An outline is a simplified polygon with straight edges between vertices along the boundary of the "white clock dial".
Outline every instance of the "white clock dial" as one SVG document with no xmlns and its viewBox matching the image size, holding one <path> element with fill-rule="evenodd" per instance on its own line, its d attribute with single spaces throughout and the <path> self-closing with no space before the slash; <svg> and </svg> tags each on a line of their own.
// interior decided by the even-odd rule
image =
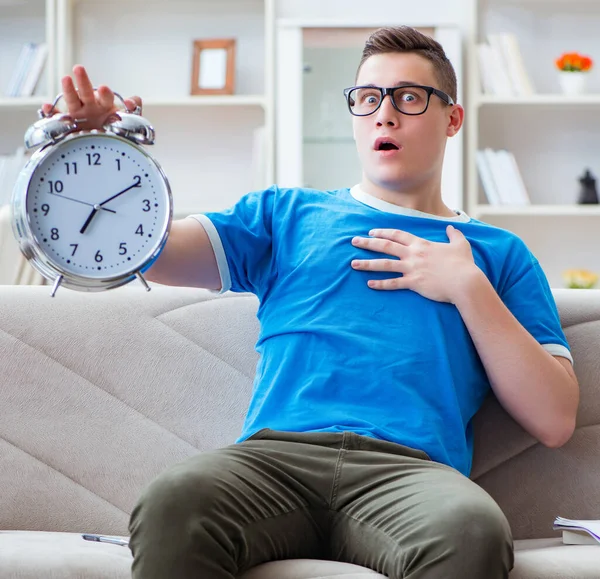
<svg viewBox="0 0 600 579">
<path fill-rule="evenodd" d="M 61 269 L 76 275 L 95 279 L 116 277 L 139 270 L 159 246 L 164 236 L 170 217 L 168 185 L 156 163 L 139 147 L 120 137 L 100 133 L 80 135 L 63 141 L 37 167 L 31 177 L 27 195 L 27 214 L 32 234 L 45 255 Z"/>
</svg>

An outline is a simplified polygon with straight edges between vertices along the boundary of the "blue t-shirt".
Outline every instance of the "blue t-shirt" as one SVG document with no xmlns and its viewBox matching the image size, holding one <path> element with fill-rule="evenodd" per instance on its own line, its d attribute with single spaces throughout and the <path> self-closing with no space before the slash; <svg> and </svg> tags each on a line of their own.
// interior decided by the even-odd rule
<svg viewBox="0 0 600 579">
<path fill-rule="evenodd" d="M 385 279 L 398 274 L 354 270 L 350 265 L 353 258 L 374 259 L 382 255 L 352 246 L 353 236 L 365 236 L 374 228 L 396 228 L 432 241 L 449 242 L 445 230 L 449 222 L 462 231 L 471 244 L 474 258 L 508 308 L 522 324 L 551 354 L 571 358 L 548 282 L 537 260 L 515 234 L 473 219 L 460 211 L 455 218 L 439 217 L 393 205 L 364 193 L 360 188 L 325 191 L 273 188 L 248 194 L 229 210 L 195 216 L 206 228 L 217 257 L 223 291 L 253 292 L 259 299 L 260 332 L 256 347 L 260 355 L 251 400 L 240 441 L 263 428 L 296 432 L 319 431 L 338 432 L 349 431 L 406 445 L 424 451 L 434 460 L 451 466 L 468 476 L 472 459 L 471 420 L 491 388 L 482 363 L 456 306 L 430 300 L 411 290 L 379 291 L 367 287 L 367 279 Z"/>
</svg>

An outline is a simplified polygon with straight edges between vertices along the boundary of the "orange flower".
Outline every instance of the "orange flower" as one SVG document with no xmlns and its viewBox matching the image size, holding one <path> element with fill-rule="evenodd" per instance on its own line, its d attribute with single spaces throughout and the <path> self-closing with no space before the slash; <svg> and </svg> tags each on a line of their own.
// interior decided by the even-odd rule
<svg viewBox="0 0 600 579">
<path fill-rule="evenodd" d="M 592 68 L 593 62 L 591 58 L 575 52 L 562 54 L 555 62 L 556 67 L 561 71 L 575 72 L 588 71 Z"/>
</svg>

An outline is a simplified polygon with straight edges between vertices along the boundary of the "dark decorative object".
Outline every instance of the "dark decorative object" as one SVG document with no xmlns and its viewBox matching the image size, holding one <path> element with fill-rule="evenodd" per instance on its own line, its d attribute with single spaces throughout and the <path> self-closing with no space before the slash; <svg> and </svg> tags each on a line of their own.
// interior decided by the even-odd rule
<svg viewBox="0 0 600 579">
<path fill-rule="evenodd" d="M 580 194 L 579 199 L 579 204 L 598 204 L 599 202 L 598 195 L 596 187 L 596 180 L 588 169 L 583 176 L 579 179 L 581 186 Z"/>
</svg>

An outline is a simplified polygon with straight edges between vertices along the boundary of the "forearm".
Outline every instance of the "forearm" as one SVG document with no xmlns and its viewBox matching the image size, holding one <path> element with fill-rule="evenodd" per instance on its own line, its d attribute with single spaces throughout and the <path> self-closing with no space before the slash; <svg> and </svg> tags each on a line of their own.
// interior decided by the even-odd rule
<svg viewBox="0 0 600 579">
<path fill-rule="evenodd" d="M 165 285 L 205 288 L 217 290 L 221 288 L 220 276 L 215 255 L 207 233 L 201 224 L 193 217 L 174 221 L 165 247 L 158 258 L 146 273 L 146 278 L 150 281 Z"/>
<path fill-rule="evenodd" d="M 573 430 L 579 398 L 579 390 L 577 382 L 558 361 L 539 344 L 506 307 L 482 271 L 476 270 L 466 289 L 454 302 L 469 332 L 487 373 L 492 389 L 502 405 L 525 429 L 547 446 L 560 446 L 569 438 Z"/>
</svg>

